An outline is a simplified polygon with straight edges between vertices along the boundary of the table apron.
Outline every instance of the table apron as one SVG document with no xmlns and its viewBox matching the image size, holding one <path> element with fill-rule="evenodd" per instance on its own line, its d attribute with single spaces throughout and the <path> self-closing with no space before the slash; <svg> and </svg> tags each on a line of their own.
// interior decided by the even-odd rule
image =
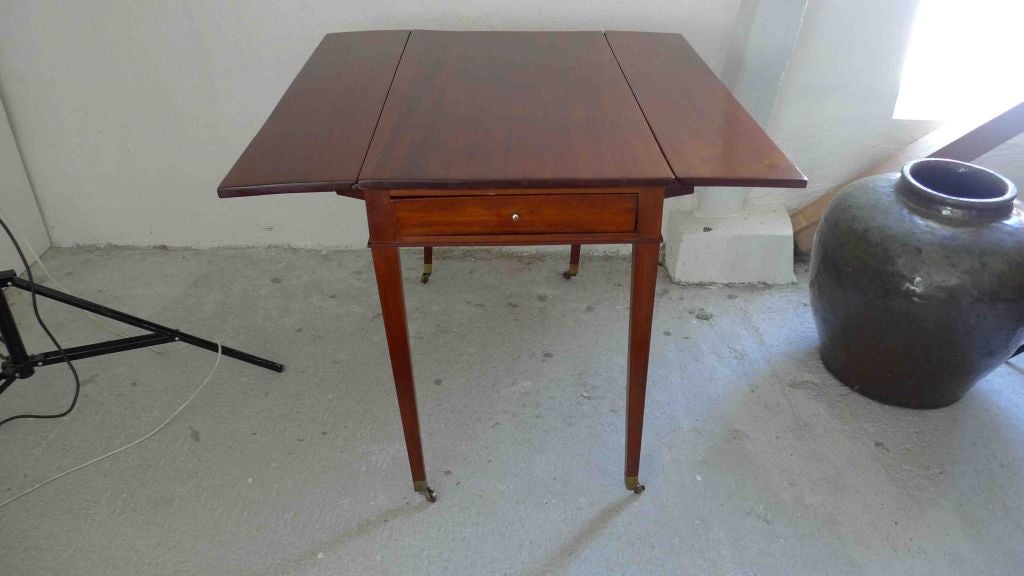
<svg viewBox="0 0 1024 576">
<path fill-rule="evenodd" d="M 661 188 L 621 189 L 593 189 L 579 195 L 554 190 L 547 194 L 509 190 L 497 195 L 456 195 L 445 197 L 411 198 L 394 195 L 387 190 L 369 191 L 365 197 L 370 234 L 369 245 L 402 247 L 425 246 L 495 246 L 593 244 L 645 244 L 661 242 L 661 213 L 665 190 Z"/>
</svg>

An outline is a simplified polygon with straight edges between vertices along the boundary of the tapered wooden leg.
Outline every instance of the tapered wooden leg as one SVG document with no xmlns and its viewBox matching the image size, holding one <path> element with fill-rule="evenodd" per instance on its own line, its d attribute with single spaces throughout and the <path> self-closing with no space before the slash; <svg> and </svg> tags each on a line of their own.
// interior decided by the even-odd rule
<svg viewBox="0 0 1024 576">
<path fill-rule="evenodd" d="M 638 243 L 633 245 L 627 373 L 626 439 L 625 446 L 625 482 L 627 489 L 639 494 L 646 488 L 639 482 L 639 470 L 645 398 L 656 280 L 660 245 L 656 243 Z"/>
<path fill-rule="evenodd" d="M 415 490 L 424 494 L 428 501 L 436 500 L 435 492 L 427 484 L 419 425 L 404 298 L 399 251 L 394 247 L 371 247 L 382 313 L 409 461 Z"/>
<path fill-rule="evenodd" d="M 579 266 L 581 251 L 581 244 L 572 244 L 570 248 L 570 263 L 568 271 L 563 273 L 563 277 L 568 280 L 577 275 Z"/>
<path fill-rule="evenodd" d="M 423 253 L 423 272 L 421 276 L 421 283 L 427 283 L 432 272 L 432 255 L 433 247 L 429 246 L 425 246 Z"/>
</svg>

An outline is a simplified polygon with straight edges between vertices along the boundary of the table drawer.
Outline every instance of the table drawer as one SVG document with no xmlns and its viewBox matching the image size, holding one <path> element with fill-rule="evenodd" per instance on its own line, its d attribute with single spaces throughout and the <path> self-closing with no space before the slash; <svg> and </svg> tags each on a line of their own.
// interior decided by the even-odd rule
<svg viewBox="0 0 1024 576">
<path fill-rule="evenodd" d="M 627 233 L 636 230 L 637 195 L 625 193 L 612 194 L 583 194 L 468 196 L 396 199 L 392 202 L 397 232 L 400 237 L 438 235 L 529 234 L 560 233 Z"/>
</svg>

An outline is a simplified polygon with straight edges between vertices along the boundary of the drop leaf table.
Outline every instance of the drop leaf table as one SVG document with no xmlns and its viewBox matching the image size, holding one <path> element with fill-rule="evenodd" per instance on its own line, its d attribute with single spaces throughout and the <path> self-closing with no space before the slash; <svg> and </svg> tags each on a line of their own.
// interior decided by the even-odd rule
<svg viewBox="0 0 1024 576">
<path fill-rule="evenodd" d="M 694 186 L 804 187 L 807 180 L 745 111 L 681 35 L 627 32 L 456 32 L 415 30 L 335 33 L 325 36 L 217 190 L 221 198 L 288 193 L 330 192 L 364 201 L 372 256 L 414 488 L 432 501 L 437 497 L 428 484 L 421 443 L 399 256 L 399 247 L 573 244 L 597 244 L 631 244 L 632 250 L 626 401 L 625 485 L 640 494 L 639 469 L 643 414 L 664 199 L 692 193 Z"/>
</svg>

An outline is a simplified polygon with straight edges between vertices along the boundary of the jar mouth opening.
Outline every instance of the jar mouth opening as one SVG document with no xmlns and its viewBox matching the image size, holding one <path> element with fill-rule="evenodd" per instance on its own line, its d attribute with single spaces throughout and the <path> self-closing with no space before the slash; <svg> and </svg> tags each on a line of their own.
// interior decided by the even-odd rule
<svg viewBox="0 0 1024 576">
<path fill-rule="evenodd" d="M 909 162 L 902 168 L 902 178 L 919 197 L 932 202 L 951 207 L 970 209 L 1010 209 L 1017 195 L 1017 190 L 1014 184 L 1004 177 L 992 171 L 973 164 L 947 159 L 927 158 Z"/>
</svg>

